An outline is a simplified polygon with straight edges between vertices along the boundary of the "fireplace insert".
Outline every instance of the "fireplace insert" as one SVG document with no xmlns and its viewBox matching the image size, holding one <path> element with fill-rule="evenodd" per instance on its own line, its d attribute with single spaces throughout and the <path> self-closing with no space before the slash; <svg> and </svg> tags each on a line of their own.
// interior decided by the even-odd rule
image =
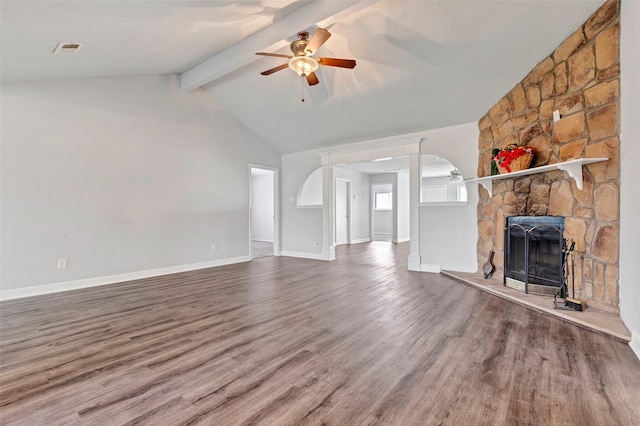
<svg viewBox="0 0 640 426">
<path fill-rule="evenodd" d="M 557 294 L 561 297 L 565 297 L 565 289 L 562 285 L 564 277 L 563 270 L 563 249 L 565 242 L 563 237 L 564 227 L 564 217 L 548 216 L 513 216 L 507 218 L 505 230 L 504 267 L 504 285 L 524 292 L 551 295 Z"/>
</svg>

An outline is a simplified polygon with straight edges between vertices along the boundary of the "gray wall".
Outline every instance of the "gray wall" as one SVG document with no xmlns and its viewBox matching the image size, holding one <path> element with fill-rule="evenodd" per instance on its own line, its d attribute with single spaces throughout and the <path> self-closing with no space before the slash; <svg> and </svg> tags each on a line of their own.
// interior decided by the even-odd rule
<svg viewBox="0 0 640 426">
<path fill-rule="evenodd" d="M 320 167 L 320 157 L 316 152 L 307 151 L 282 156 L 281 180 L 282 228 L 282 242 L 281 246 L 283 255 L 292 254 L 308 254 L 320 256 L 322 252 L 322 206 L 302 208 L 297 208 L 297 199 L 299 191 L 307 178 L 312 172 Z"/>
<path fill-rule="evenodd" d="M 248 164 L 252 162 L 279 167 L 279 156 L 202 91 L 187 93 L 180 90 L 175 76 L 129 78 L 2 84 L 1 89 L 2 114 L 1 157 L 2 204 L 1 209 L 1 290 L 7 290 L 240 257 L 249 255 L 249 181 Z M 59 258 L 68 258 L 68 269 L 56 269 Z M 217 251 L 211 251 L 211 244 L 217 244 Z"/>
<path fill-rule="evenodd" d="M 351 213 L 351 242 L 362 242 L 366 240 L 370 240 L 370 206 L 369 175 L 350 170 L 334 167 L 334 178 L 342 178 L 351 181 L 351 197 L 350 201 Z"/>
</svg>

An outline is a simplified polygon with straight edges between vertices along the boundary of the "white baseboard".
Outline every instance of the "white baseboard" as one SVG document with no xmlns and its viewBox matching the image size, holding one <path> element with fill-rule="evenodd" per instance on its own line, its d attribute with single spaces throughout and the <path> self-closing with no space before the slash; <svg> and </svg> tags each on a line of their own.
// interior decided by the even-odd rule
<svg viewBox="0 0 640 426">
<path fill-rule="evenodd" d="M 240 256 L 242 257 L 229 258 L 197 263 L 141 271 L 84 279 L 51 284 L 42 285 L 10 290 L 0 290 L 0 300 L 8 300 L 73 290 L 104 285 L 112 284 L 164 275 L 232 264 L 250 261 L 252 259 L 248 256 Z"/>
<path fill-rule="evenodd" d="M 411 240 L 408 238 L 403 238 L 399 239 L 395 239 L 391 241 L 394 243 L 401 243 L 408 242 Z"/>
<path fill-rule="evenodd" d="M 307 259 L 318 260 L 328 261 L 331 259 L 329 259 L 324 255 L 320 253 L 294 252 L 296 251 L 282 251 L 280 256 L 286 256 L 290 257 L 303 258 Z"/>
<path fill-rule="evenodd" d="M 420 270 L 421 272 L 440 273 L 441 269 L 440 265 L 430 264 L 421 264 L 420 266 Z"/>
<path fill-rule="evenodd" d="M 351 240 L 351 243 L 349 244 L 357 244 L 371 242 L 371 238 L 361 238 L 363 239 L 359 239 Z"/>
<path fill-rule="evenodd" d="M 331 261 L 336 260 L 336 254 L 335 247 L 336 246 L 332 245 L 327 247 L 323 247 L 322 250 L 323 260 L 326 260 Z"/>
<path fill-rule="evenodd" d="M 639 360 L 640 358 L 640 334 L 634 330 L 632 330 L 632 337 L 630 342 L 629 345 Z"/>
<path fill-rule="evenodd" d="M 275 241 L 271 240 L 257 239 L 253 239 L 250 241 L 261 242 L 265 242 L 272 243 Z"/>
</svg>

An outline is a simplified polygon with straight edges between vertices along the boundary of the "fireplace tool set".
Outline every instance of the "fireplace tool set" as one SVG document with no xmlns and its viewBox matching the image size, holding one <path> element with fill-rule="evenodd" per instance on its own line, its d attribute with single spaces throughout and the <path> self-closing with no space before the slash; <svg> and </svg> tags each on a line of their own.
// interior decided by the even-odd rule
<svg viewBox="0 0 640 426">
<path fill-rule="evenodd" d="M 564 310 L 583 311 L 583 304 L 580 300 L 575 298 L 575 278 L 574 274 L 575 254 L 575 241 L 569 238 L 566 242 L 562 250 L 563 254 L 562 278 L 562 284 L 558 292 L 554 296 L 554 308 L 557 309 Z M 564 301 L 558 300 L 558 296 L 562 294 L 568 295 L 568 277 L 569 273 L 568 269 L 569 257 L 571 260 L 571 297 L 565 296 Z"/>
</svg>

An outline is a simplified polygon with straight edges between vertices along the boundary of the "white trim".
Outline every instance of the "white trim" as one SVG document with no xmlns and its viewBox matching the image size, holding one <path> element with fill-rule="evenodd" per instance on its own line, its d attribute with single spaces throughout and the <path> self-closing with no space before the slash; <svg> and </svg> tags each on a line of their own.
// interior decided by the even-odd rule
<svg viewBox="0 0 640 426">
<path fill-rule="evenodd" d="M 423 272 L 436 273 L 440 273 L 441 269 L 440 265 L 432 264 L 421 264 L 420 267 L 420 271 Z"/>
<path fill-rule="evenodd" d="M 407 238 L 395 239 L 391 241 L 394 243 L 400 243 L 409 242 L 410 240 L 410 239 L 408 236 Z"/>
<path fill-rule="evenodd" d="M 347 223 L 346 224 L 346 243 L 340 243 L 340 245 L 347 244 L 351 244 L 351 190 L 352 180 L 338 177 L 335 177 L 334 188 L 334 208 L 333 212 L 334 216 L 334 245 L 338 245 L 337 240 L 337 220 L 338 222 L 336 206 L 338 198 L 337 189 L 339 181 L 345 182 L 345 193 L 346 200 L 345 202 Z"/>
<path fill-rule="evenodd" d="M 455 206 L 460 207 L 465 206 L 469 203 L 466 201 L 444 201 L 440 202 L 420 202 L 419 205 L 421 207 L 448 207 Z"/>
<path fill-rule="evenodd" d="M 19 289 L 5 290 L 0 290 L 0 300 L 8 300 L 34 296 L 92 287 L 119 283 L 132 280 L 143 279 L 158 276 L 232 264 L 246 262 L 251 260 L 250 256 L 239 256 L 241 257 L 230 258 L 183 265 L 126 273 L 99 277 L 97 277 L 29 287 Z"/>
<path fill-rule="evenodd" d="M 392 242 L 392 233 L 373 232 L 373 241 Z"/>
<path fill-rule="evenodd" d="M 250 241 L 261 242 L 266 242 L 273 243 L 274 241 L 275 240 L 271 240 L 257 239 L 253 239 Z"/>
<path fill-rule="evenodd" d="M 633 329 L 631 333 L 632 335 L 631 340 L 629 343 L 629 345 L 635 354 L 638 359 L 640 359 L 640 334 L 634 330 Z"/>
<path fill-rule="evenodd" d="M 364 238 L 360 239 L 356 239 L 351 241 L 351 244 L 354 244 L 367 243 L 372 241 L 371 238 Z"/>
<path fill-rule="evenodd" d="M 327 151 L 320 152 L 321 160 L 321 164 L 328 165 L 366 161 L 384 157 L 395 157 L 412 154 L 420 152 L 420 143 L 424 137 L 420 135 L 414 135 L 407 138 L 397 136 L 358 142 L 344 145 Z"/>
<path fill-rule="evenodd" d="M 335 247 L 335 245 L 332 245 L 328 247 L 323 247 L 323 255 L 325 260 L 327 260 L 331 261 L 336 260 Z"/>
<path fill-rule="evenodd" d="M 325 261 L 329 261 L 331 259 L 329 259 L 324 255 L 320 253 L 294 252 L 296 251 L 282 251 L 281 254 L 282 256 L 300 258 L 308 259 Z"/>
<path fill-rule="evenodd" d="M 409 254 L 408 259 L 408 268 L 406 268 L 410 271 L 421 271 L 421 257 L 415 255 Z"/>
<path fill-rule="evenodd" d="M 251 226 L 251 214 L 252 202 L 251 198 L 252 192 L 252 184 L 251 173 L 252 169 L 256 169 L 272 171 L 273 199 L 273 256 L 279 256 L 281 251 L 280 222 L 281 211 L 280 210 L 280 169 L 277 167 L 266 166 L 253 163 L 249 163 L 249 208 L 250 212 L 249 217 L 249 236 L 250 258 L 254 258 L 251 252 L 252 230 Z"/>
</svg>

